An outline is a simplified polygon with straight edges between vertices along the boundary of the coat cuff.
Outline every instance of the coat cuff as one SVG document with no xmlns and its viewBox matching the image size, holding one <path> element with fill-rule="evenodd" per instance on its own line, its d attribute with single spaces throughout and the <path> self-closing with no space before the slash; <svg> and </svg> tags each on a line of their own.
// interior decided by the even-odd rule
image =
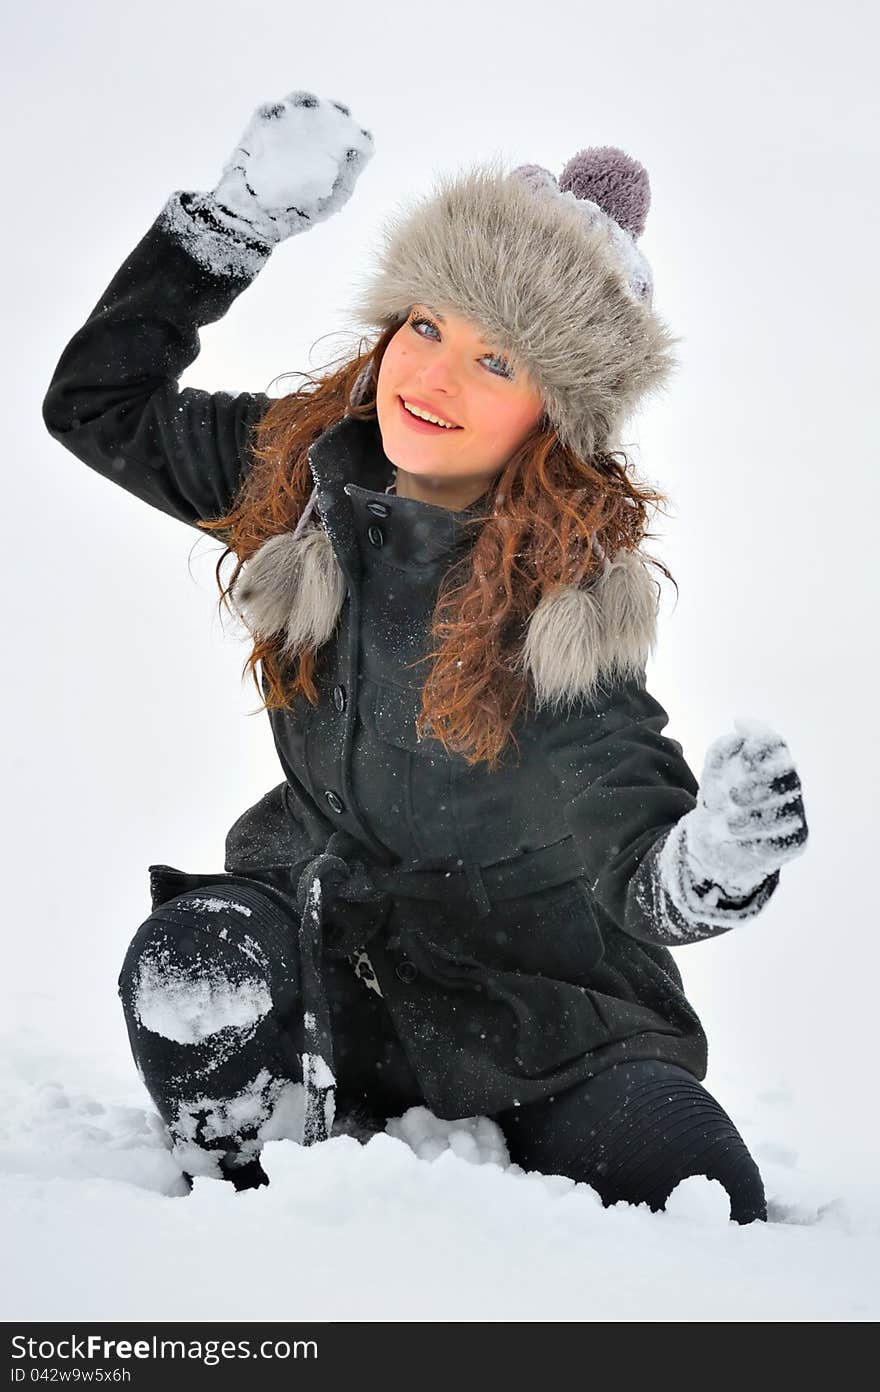
<svg viewBox="0 0 880 1392">
<path fill-rule="evenodd" d="M 694 941 L 717 935 L 758 914 L 777 888 L 780 872 L 776 869 L 745 895 L 734 896 L 722 886 L 699 876 L 688 855 L 682 818 L 652 849 L 647 857 L 651 884 L 652 912 L 659 929 L 670 943 Z"/>
<path fill-rule="evenodd" d="M 160 223 L 204 269 L 219 277 L 253 279 L 269 258 L 274 245 L 260 236 L 241 219 L 236 217 L 218 203 L 211 194 L 177 190 L 169 197 L 160 214 Z"/>
</svg>

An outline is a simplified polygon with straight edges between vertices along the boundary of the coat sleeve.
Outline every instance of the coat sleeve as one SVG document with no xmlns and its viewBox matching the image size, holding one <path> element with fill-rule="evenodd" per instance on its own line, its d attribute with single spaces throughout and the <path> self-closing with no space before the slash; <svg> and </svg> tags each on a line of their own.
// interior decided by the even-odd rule
<svg viewBox="0 0 880 1392">
<path fill-rule="evenodd" d="M 661 704 L 647 691 L 643 672 L 619 685 L 583 719 L 575 723 L 576 737 L 554 751 L 552 760 L 561 784 L 567 823 L 578 844 L 593 895 L 620 930 L 642 941 L 670 947 L 718 935 L 758 913 L 777 887 L 779 872 L 775 871 L 744 899 L 728 899 L 721 887 L 705 881 L 697 885 L 690 876 L 681 836 L 681 820 L 697 806 L 698 784 L 678 742 L 662 733 L 670 719 Z"/>
<path fill-rule="evenodd" d="M 43 403 L 43 418 L 49 433 L 82 462 L 151 505 L 190 525 L 220 517 L 230 508 L 248 467 L 250 430 L 271 403 L 268 395 L 179 389 L 178 377 L 196 358 L 200 348 L 198 327 L 219 320 L 269 257 L 270 247 L 209 223 L 205 197 L 180 191 L 170 197 L 155 221 L 124 262 L 85 321 L 61 353 Z"/>
</svg>

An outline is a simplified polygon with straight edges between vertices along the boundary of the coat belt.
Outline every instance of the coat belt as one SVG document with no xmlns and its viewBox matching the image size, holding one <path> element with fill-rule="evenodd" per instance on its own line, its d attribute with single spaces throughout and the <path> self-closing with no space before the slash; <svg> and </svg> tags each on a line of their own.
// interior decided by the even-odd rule
<svg viewBox="0 0 880 1392">
<path fill-rule="evenodd" d="M 447 903 L 476 910 L 480 918 L 492 913 L 493 901 L 545 890 L 575 879 L 583 870 L 571 835 L 552 845 L 483 867 L 475 863 L 439 861 L 382 866 L 366 861 L 362 844 L 346 831 L 333 832 L 324 849 L 307 862 L 297 877 L 296 902 L 300 917 L 299 938 L 304 1039 L 302 1072 L 305 1095 L 304 1146 L 328 1139 L 334 1118 L 336 1078 L 330 1012 L 321 967 L 322 953 L 342 958 L 363 947 L 384 926 L 393 898 L 400 897 Z M 332 902 L 334 909 L 332 928 L 325 943 L 324 912 Z"/>
</svg>

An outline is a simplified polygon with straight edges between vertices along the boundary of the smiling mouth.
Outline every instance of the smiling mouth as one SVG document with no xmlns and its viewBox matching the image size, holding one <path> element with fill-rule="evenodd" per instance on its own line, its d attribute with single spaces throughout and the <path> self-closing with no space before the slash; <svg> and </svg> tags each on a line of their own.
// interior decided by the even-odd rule
<svg viewBox="0 0 880 1392">
<path fill-rule="evenodd" d="M 401 412 L 405 415 L 408 421 L 415 422 L 419 425 L 423 426 L 427 430 L 449 433 L 462 427 L 450 422 L 448 425 L 438 425 L 419 416 L 407 408 L 402 397 L 398 396 L 399 403 Z"/>
</svg>

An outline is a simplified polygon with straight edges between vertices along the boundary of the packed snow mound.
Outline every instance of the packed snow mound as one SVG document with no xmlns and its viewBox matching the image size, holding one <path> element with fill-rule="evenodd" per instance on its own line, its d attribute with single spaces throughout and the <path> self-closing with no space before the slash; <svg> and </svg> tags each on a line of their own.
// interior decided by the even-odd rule
<svg viewBox="0 0 880 1392">
<path fill-rule="evenodd" d="M 484 1116 L 453 1120 L 438 1119 L 425 1106 L 413 1106 L 402 1117 L 389 1120 L 385 1129 L 388 1134 L 405 1142 L 421 1160 L 432 1161 L 448 1150 L 470 1163 L 509 1165 L 509 1157 L 503 1133 L 496 1123 Z"/>
<path fill-rule="evenodd" d="M 0 1173 L 42 1180 L 108 1179 L 169 1196 L 189 1192 L 179 1166 L 171 1156 L 166 1128 L 158 1114 L 150 1107 L 104 1102 L 91 1092 L 65 1085 L 61 1069 L 44 1080 L 30 1077 L 22 1059 L 11 1058 L 7 1048 L 0 1069 Z"/>
<path fill-rule="evenodd" d="M 116 1180 L 173 1197 L 190 1193 L 182 1172 L 220 1178 L 216 1167 L 204 1163 L 205 1151 L 173 1145 L 161 1117 L 152 1107 L 106 1103 L 90 1093 L 67 1087 L 57 1078 L 32 1081 L 16 1069 L 15 1060 L 7 1056 L 0 1075 L 4 1104 L 0 1118 L 0 1173 L 49 1178 L 100 1178 Z M 450 1121 L 437 1118 L 426 1107 L 418 1106 L 387 1122 L 386 1133 L 399 1140 L 422 1160 L 431 1161 L 448 1151 L 471 1163 L 510 1164 L 503 1135 L 497 1124 L 484 1116 Z M 275 1139 L 302 1143 L 305 1092 L 301 1084 L 289 1082 L 280 1087 L 272 1111 L 260 1129 L 260 1150 Z M 335 1123 L 334 1134 L 354 1133 L 354 1138 L 364 1144 L 371 1137 L 343 1116 Z"/>
<path fill-rule="evenodd" d="M 196 1174 L 190 1191 L 169 1148 L 168 1136 L 134 1072 L 113 1074 L 87 1057 L 58 1052 L 27 1031 L 5 1041 L 0 1070 L 0 1203 L 7 1260 L 1 1297 L 7 1319 L 24 1320 L 523 1320 L 869 1320 L 880 1314 L 875 1275 L 880 1247 L 880 1207 L 866 1184 L 864 1200 L 843 1199 L 828 1183 L 797 1170 L 797 1159 L 777 1137 L 755 1147 L 767 1188 L 771 1222 L 743 1227 L 730 1222 L 727 1195 L 714 1181 L 690 1178 L 674 1192 L 664 1214 L 620 1203 L 606 1210 L 594 1190 L 567 1177 L 528 1173 L 510 1162 L 501 1131 L 488 1117 L 446 1122 L 417 1106 L 372 1135 L 337 1134 L 318 1146 L 304 1147 L 284 1133 L 302 1134 L 301 1086 L 293 1084 L 267 1130 L 261 1157 L 270 1185 L 237 1193 L 227 1182 Z M 781 1110 L 778 1098 L 762 1104 L 762 1125 Z"/>
</svg>

